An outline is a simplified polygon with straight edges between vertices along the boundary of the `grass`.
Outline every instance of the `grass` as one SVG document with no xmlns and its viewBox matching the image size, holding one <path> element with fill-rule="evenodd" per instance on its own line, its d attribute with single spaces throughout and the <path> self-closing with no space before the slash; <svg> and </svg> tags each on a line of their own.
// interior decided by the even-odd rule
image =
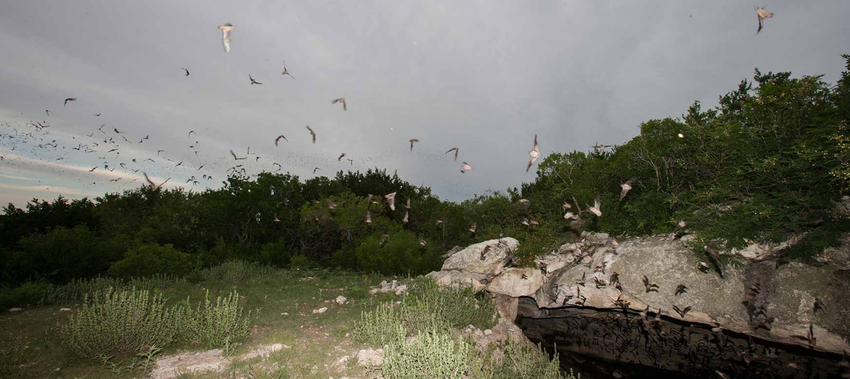
<svg viewBox="0 0 850 379">
<path fill-rule="evenodd" d="M 181 377 L 192 378 L 247 377 L 266 378 L 356 377 L 365 375 L 366 369 L 359 366 L 336 362 L 366 346 L 350 337 L 361 313 L 395 297 L 390 294 L 369 294 L 368 289 L 391 277 L 325 269 L 307 270 L 284 270 L 255 265 L 230 262 L 232 273 L 220 267 L 202 271 L 193 283 L 188 280 L 157 280 L 135 281 L 151 284 L 144 286 L 153 295 L 161 296 L 166 307 L 180 306 L 188 297 L 193 306 L 204 302 L 208 292 L 212 305 L 219 296 L 224 300 L 235 290 L 239 295 L 238 302 L 251 317 L 248 336 L 238 344 L 233 344 L 228 356 L 235 357 L 267 344 L 281 343 L 292 347 L 263 359 L 258 358 L 243 362 L 235 362 L 223 373 L 195 375 L 186 373 Z M 136 378 L 145 376 L 144 359 L 133 353 L 115 354 L 104 363 L 98 358 L 80 358 L 63 347 L 56 335 L 57 326 L 68 325 L 72 315 L 82 308 L 81 288 L 101 289 L 104 283 L 116 284 L 102 279 L 77 281 L 68 288 L 53 289 L 63 296 L 55 296 L 50 305 L 30 307 L 19 313 L 0 314 L 0 378 Z M 176 341 L 161 351 L 158 355 L 169 355 L 184 351 L 201 351 L 206 349 L 200 344 L 189 341 Z M 343 305 L 332 302 L 340 294 L 349 300 Z M 313 314 L 312 310 L 321 307 L 329 307 L 325 314 Z M 72 308 L 72 312 L 59 312 L 64 307 Z"/>
<path fill-rule="evenodd" d="M 422 278 L 402 279 L 410 288 L 410 295 L 402 297 L 389 293 L 370 294 L 369 290 L 390 277 L 326 269 L 284 270 L 230 261 L 226 266 L 196 272 L 185 280 L 148 280 L 135 283 L 158 283 L 144 287 L 151 297 L 161 298 L 164 306 L 169 309 L 185 305 L 188 297 L 193 312 L 203 312 L 219 298 L 233 312 L 235 303 L 242 307 L 244 316 L 250 315 L 250 322 L 237 326 L 249 332 L 246 337 L 228 344 L 227 358 L 232 362 L 225 371 L 216 373 L 181 373 L 179 377 L 205 379 L 238 377 L 263 379 L 272 378 L 372 377 L 374 369 L 357 365 L 353 355 L 360 349 L 381 347 L 356 337 L 363 316 L 379 309 L 403 310 L 409 316 L 398 335 L 438 326 L 444 332 L 432 341 L 422 339 L 421 352 L 445 342 L 450 329 L 472 324 L 487 327 L 492 324 L 495 312 L 487 300 L 462 291 L 437 291 L 433 283 Z M 71 320 L 85 306 L 77 295 L 85 285 L 97 292 L 105 282 L 80 281 L 72 284 L 73 288 L 56 288 L 57 293 L 69 294 L 55 297 L 55 303 L 26 309 L 22 312 L 0 315 L 0 349 L 0 378 L 144 378 L 153 368 L 153 361 L 159 356 L 206 350 L 201 340 L 180 338 L 156 351 L 145 350 L 103 354 L 98 358 L 81 358 L 60 344 L 56 331 L 71 324 Z M 241 356 L 263 345 L 282 343 L 286 348 L 267 356 L 242 360 Z M 471 349 L 469 341 L 458 340 L 455 349 Z M 332 301 L 341 295 L 349 300 L 342 306 Z M 496 363 L 488 363 L 489 372 L 499 372 Z M 312 314 L 313 309 L 328 307 L 324 314 Z M 58 311 L 64 307 L 72 308 L 71 312 Z M 396 345 L 400 353 L 407 348 Z"/>
</svg>

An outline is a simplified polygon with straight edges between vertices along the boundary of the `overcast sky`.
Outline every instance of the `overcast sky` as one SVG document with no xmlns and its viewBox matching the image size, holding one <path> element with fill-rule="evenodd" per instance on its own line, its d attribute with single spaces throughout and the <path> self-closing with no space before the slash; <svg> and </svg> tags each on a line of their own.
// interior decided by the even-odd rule
<svg viewBox="0 0 850 379">
<path fill-rule="evenodd" d="M 763 71 L 792 71 L 793 75 L 821 74 L 833 84 L 844 67 L 840 54 L 850 52 L 850 0 L 808 1 L 776 0 L 766 5 L 775 15 L 758 35 L 754 4 L 738 0 L 602 1 L 230 1 L 4 1 L 0 13 L 0 204 L 24 205 L 29 198 L 90 197 L 140 186 L 142 171 L 158 181 L 195 190 L 220 186 L 228 168 L 238 163 L 250 174 L 282 168 L 304 179 L 343 170 L 377 167 L 396 172 L 412 184 L 430 186 L 439 197 L 454 201 L 534 180 L 534 171 L 524 172 L 535 133 L 539 136 L 541 154 L 587 150 L 593 143 L 622 144 L 636 135 L 641 121 L 680 116 L 695 99 L 710 107 L 757 67 Z M 229 21 L 234 25 L 231 52 L 225 53 L 217 26 Z M 453 146 L 461 147 L 457 163 L 444 152 Z M 462 160 L 475 168 L 463 175 L 459 171 Z M 317 143 L 312 145 L 306 124 L 317 132 Z M 348 111 L 330 100 L 345 96 Z M 283 60 L 295 79 L 281 75 Z M 275 148 L 274 138 L 281 133 L 288 138 Z M 229 149 L 248 159 L 234 162 Z M 421 140 L 410 153 L 408 139 Z M 336 161 L 342 152 L 354 162 Z M 250 85 L 249 74 L 264 85 Z M 65 97 L 78 98 L 63 107 Z M 30 121 L 50 127 L 38 130 Z M 185 183 L 193 175 L 200 184 Z"/>
</svg>

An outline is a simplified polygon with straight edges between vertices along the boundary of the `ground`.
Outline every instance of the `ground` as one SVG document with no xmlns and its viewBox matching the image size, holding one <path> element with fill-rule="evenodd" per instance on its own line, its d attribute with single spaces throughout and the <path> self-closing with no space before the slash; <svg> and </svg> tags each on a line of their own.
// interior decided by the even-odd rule
<svg viewBox="0 0 850 379">
<path fill-rule="evenodd" d="M 183 373 L 179 378 L 330 378 L 368 378 L 377 376 L 374 371 L 357 364 L 356 352 L 369 347 L 355 341 L 352 336 L 353 328 L 362 311 L 371 310 L 379 303 L 395 296 L 392 292 L 369 294 L 369 288 L 389 278 L 348 272 L 316 270 L 312 271 L 288 271 L 284 274 L 264 275 L 242 280 L 207 280 L 196 283 L 179 282 L 161 290 L 170 305 L 190 297 L 192 303 L 202 299 L 205 290 L 209 288 L 211 296 L 224 295 L 234 289 L 243 297 L 245 310 L 257 310 L 250 337 L 223 357 L 204 349 L 191 346 L 171 346 L 157 355 L 161 361 L 184 352 L 202 352 L 214 365 L 223 361 L 227 368 L 220 372 L 201 375 Z M 154 371 L 155 363 L 148 364 L 148 369 L 127 367 L 134 357 L 114 357 L 104 363 L 98 360 L 78 358 L 64 349 L 55 337 L 57 325 L 66 322 L 80 304 L 58 304 L 26 309 L 19 312 L 4 312 L 0 317 L 0 361 L 0 378 L 149 378 Z M 342 294 L 348 301 L 342 305 L 333 301 Z M 328 307 L 325 313 L 314 314 L 313 310 Z M 59 311 L 69 307 L 72 311 Z"/>
</svg>

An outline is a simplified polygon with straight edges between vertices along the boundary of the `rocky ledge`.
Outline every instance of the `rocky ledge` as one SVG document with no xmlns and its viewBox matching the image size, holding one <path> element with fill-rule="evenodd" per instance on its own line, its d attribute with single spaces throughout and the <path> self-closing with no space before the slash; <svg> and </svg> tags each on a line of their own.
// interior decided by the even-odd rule
<svg viewBox="0 0 850 379">
<path fill-rule="evenodd" d="M 688 245 L 688 236 L 681 238 L 671 235 L 627 239 L 619 242 L 603 233 L 595 234 L 583 233 L 580 242 L 564 244 L 556 251 L 537 259 L 534 268 L 507 267 L 519 242 L 511 237 L 477 243 L 448 256 L 441 270 L 427 274 L 443 286 L 466 286 L 492 294 L 502 318 L 516 321 L 530 339 L 562 354 L 564 365 L 579 364 L 588 358 L 625 365 L 674 371 L 681 374 L 699 376 L 719 371 L 728 375 L 746 375 L 750 377 L 783 377 L 807 374 L 850 375 L 847 338 L 850 333 L 850 279 L 845 262 L 793 263 L 782 264 L 771 254 L 785 246 L 753 246 L 727 253 L 735 257 L 719 272 Z M 826 256 L 847 256 L 845 247 L 826 252 Z"/>
</svg>

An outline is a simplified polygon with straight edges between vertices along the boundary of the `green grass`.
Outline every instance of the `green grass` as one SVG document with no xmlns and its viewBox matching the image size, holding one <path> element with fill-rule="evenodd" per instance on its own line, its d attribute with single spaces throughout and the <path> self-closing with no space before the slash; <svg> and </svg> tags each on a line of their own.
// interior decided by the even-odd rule
<svg viewBox="0 0 850 379">
<path fill-rule="evenodd" d="M 133 283 L 146 283 L 151 295 L 161 296 L 166 307 L 180 306 L 188 298 L 193 307 L 204 300 L 208 292 L 213 305 L 218 297 L 225 298 L 235 290 L 245 313 L 251 312 L 248 336 L 232 346 L 228 356 L 235 357 L 253 350 L 259 345 L 281 343 L 292 347 L 263 359 L 257 358 L 244 362 L 236 362 L 224 373 L 183 376 L 189 378 L 249 377 L 268 378 L 356 377 L 365 375 L 366 369 L 353 364 L 337 364 L 338 360 L 366 346 L 351 337 L 354 325 L 362 313 L 395 296 L 384 294 L 370 295 L 367 290 L 390 277 L 326 269 L 304 270 L 284 270 L 257 265 L 228 262 L 229 269 L 219 267 L 203 271 L 201 277 L 193 283 L 188 280 L 137 280 Z M 132 353 L 116 354 L 105 363 L 96 358 L 80 358 L 60 345 L 56 332 L 59 327 L 69 324 L 72 315 L 82 308 L 81 288 L 100 289 L 113 280 L 100 278 L 86 281 L 76 281 L 67 288 L 55 288 L 54 304 L 32 307 L 20 313 L 7 313 L 0 316 L 0 378 L 136 378 L 145 376 L 143 358 Z M 162 350 L 159 355 L 169 355 L 184 351 L 204 351 L 202 344 L 178 340 Z M 341 294 L 350 300 L 344 306 L 331 301 Z M 312 309 L 329 307 L 325 314 L 313 314 Z M 72 308 L 73 312 L 59 312 L 62 307 Z"/>
<path fill-rule="evenodd" d="M 248 335 L 229 344 L 227 355 L 233 361 L 226 371 L 217 373 L 181 374 L 180 378 L 287 378 L 368 377 L 374 370 L 357 365 L 353 356 L 358 350 L 377 346 L 355 337 L 363 315 L 391 304 L 409 314 L 428 313 L 433 316 L 408 317 L 408 323 L 402 325 L 403 333 L 439 325 L 443 331 L 472 324 L 487 327 L 492 325 L 494 311 L 488 301 L 469 292 L 439 290 L 429 281 L 422 278 L 401 280 L 410 286 L 410 294 L 403 297 L 388 293 L 369 294 L 369 290 L 390 277 L 327 269 L 280 270 L 258 265 L 230 262 L 222 266 L 194 273 L 195 280 L 138 280 L 134 283 L 152 283 L 144 287 L 151 297 L 161 298 L 165 308 L 181 307 L 188 298 L 194 312 L 200 302 L 202 312 L 208 304 L 215 305 L 217 297 L 242 307 L 244 316 L 251 312 L 250 321 L 247 325 Z M 76 300 L 81 288 L 101 289 L 106 279 L 72 282 L 72 288 L 55 288 L 56 293 L 68 294 L 57 297 L 57 304 L 29 308 L 20 313 L 0 315 L 0 378 L 135 378 L 147 376 L 156 357 L 188 351 L 203 351 L 205 344 L 197 340 L 179 338 L 156 352 L 141 351 L 101 355 L 101 358 L 81 358 L 61 345 L 56 331 L 71 324 L 71 318 L 84 308 L 81 300 Z M 274 342 L 289 346 L 268 356 L 239 360 L 239 356 Z M 340 294 L 349 300 L 343 306 L 332 301 Z M 312 310 L 327 306 L 328 312 L 313 315 Z M 71 307 L 73 312 L 59 312 L 60 307 Z M 229 297 L 235 291 L 240 298 Z"/>
</svg>

